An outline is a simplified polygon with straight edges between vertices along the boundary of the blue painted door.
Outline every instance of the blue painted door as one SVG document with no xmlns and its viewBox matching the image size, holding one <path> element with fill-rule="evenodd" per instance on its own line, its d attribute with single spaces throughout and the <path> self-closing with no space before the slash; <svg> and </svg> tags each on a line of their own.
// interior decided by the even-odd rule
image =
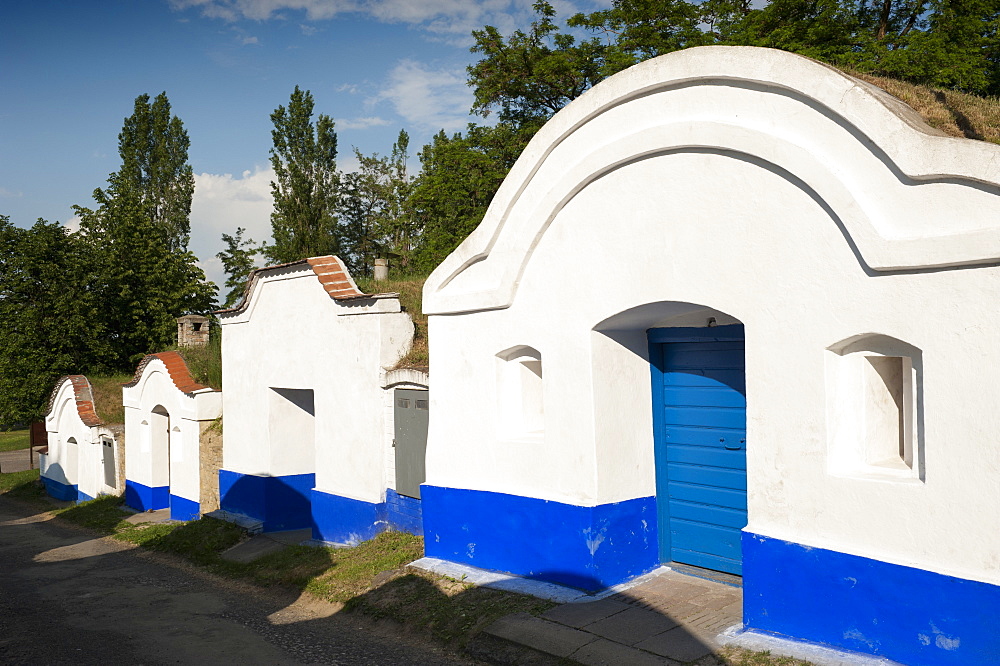
<svg viewBox="0 0 1000 666">
<path fill-rule="evenodd" d="M 649 331 L 653 386 L 658 523 L 661 559 L 742 575 L 741 530 L 747 523 L 746 482 L 746 404 L 743 326 L 724 326 L 701 329 L 653 329 Z"/>
</svg>

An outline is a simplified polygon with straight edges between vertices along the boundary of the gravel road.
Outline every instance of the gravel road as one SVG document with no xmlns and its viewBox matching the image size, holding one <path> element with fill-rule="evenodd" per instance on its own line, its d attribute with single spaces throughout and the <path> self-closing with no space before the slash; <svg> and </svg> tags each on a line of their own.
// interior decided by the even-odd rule
<svg viewBox="0 0 1000 666">
<path fill-rule="evenodd" d="M 477 663 L 447 654 L 433 645 L 398 628 L 337 612 L 336 606 L 213 577 L 175 559 L 137 549 L 108 538 L 100 538 L 16 502 L 0 497 L 0 664 L 142 665 L 165 664 L 383 664 L 397 666 L 407 664 L 448 665 Z"/>
</svg>

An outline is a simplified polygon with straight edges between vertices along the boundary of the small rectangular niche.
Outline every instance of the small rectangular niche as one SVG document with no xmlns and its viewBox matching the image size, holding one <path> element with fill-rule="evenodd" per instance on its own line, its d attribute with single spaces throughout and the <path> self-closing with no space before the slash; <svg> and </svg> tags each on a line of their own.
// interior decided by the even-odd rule
<svg viewBox="0 0 1000 666">
<path fill-rule="evenodd" d="M 505 439 L 542 439 L 544 432 L 544 386 L 541 354 L 535 349 L 525 346 L 518 346 L 497 354 L 499 361 L 497 381 L 499 405 L 498 414 L 499 436 Z"/>
<path fill-rule="evenodd" d="M 313 390 L 288 388 L 271 387 L 269 394 L 268 430 L 272 472 L 278 475 L 311 473 L 315 473 L 315 403 Z"/>
<path fill-rule="evenodd" d="M 831 353 L 827 358 L 829 458 L 831 472 L 841 475 L 874 478 L 924 480 L 920 405 L 922 356 L 920 350 L 888 336 L 872 335 L 849 340 L 830 348 Z"/>
<path fill-rule="evenodd" d="M 913 468 L 912 446 L 912 429 L 907 425 L 912 419 L 912 384 L 909 380 L 911 370 L 909 358 L 895 356 L 866 356 L 862 369 L 864 375 L 864 392 L 863 403 L 866 410 L 865 419 L 866 462 L 870 465 L 901 470 Z"/>
</svg>

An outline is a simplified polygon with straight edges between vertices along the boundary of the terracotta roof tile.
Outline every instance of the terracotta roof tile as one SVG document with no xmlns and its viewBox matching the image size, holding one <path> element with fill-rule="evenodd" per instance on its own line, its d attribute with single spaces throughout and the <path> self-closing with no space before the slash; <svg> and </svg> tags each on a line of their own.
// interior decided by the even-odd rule
<svg viewBox="0 0 1000 666">
<path fill-rule="evenodd" d="M 176 388 L 186 394 L 192 394 L 198 391 L 212 388 L 196 382 L 190 372 L 186 363 L 180 353 L 175 351 L 169 351 L 146 355 L 137 367 L 132 381 L 123 386 L 132 387 L 137 385 L 147 365 L 154 360 L 160 360 L 164 365 L 170 377 Z"/>
<path fill-rule="evenodd" d="M 339 301 L 393 296 L 397 294 L 366 294 L 358 289 L 345 265 L 339 257 L 327 255 L 262 268 L 254 270 L 249 276 L 241 299 L 234 307 L 215 311 L 218 314 L 233 314 L 241 312 L 247 307 L 251 291 L 259 276 L 266 272 L 307 263 L 332 299 Z"/>
<path fill-rule="evenodd" d="M 369 295 L 360 291 L 355 284 L 346 268 L 338 257 L 332 256 L 313 257 L 307 260 L 319 280 L 329 294 L 336 300 L 345 300 L 368 297 Z"/>
<path fill-rule="evenodd" d="M 77 411 L 84 425 L 88 427 L 103 425 L 104 421 L 97 415 L 94 403 L 92 387 L 88 379 L 82 375 L 70 375 L 59 378 L 50 396 L 47 412 L 51 413 L 54 406 L 55 398 L 64 382 L 70 381 L 73 387 Z"/>
</svg>

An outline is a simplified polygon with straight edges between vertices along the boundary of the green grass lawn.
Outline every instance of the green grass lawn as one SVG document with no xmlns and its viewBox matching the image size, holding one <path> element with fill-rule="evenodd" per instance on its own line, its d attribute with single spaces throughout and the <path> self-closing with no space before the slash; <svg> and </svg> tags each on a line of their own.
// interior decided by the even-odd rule
<svg viewBox="0 0 1000 666">
<path fill-rule="evenodd" d="M 24 449 L 28 448 L 29 444 L 29 431 L 26 429 L 19 429 L 21 430 L 0 431 L 0 451 L 10 451 Z"/>
</svg>

